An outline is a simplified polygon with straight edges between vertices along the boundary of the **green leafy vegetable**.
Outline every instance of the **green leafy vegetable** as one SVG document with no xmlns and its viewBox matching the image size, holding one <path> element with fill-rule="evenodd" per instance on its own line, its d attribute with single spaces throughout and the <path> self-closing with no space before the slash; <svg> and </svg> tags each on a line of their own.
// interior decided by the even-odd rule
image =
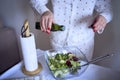
<svg viewBox="0 0 120 80">
<path fill-rule="evenodd" d="M 71 74 L 73 72 L 77 72 L 77 70 L 78 68 L 76 67 L 80 66 L 80 62 L 78 58 L 73 54 L 69 52 L 69 53 L 64 54 L 62 53 L 58 53 L 54 56 L 50 56 L 48 57 L 49 63 L 47 64 L 51 67 L 50 68 L 54 74 L 55 77 L 62 77 L 62 75 L 67 73 L 70 72 L 71 72 Z M 69 70 L 72 69 L 72 71 L 72 72 L 71 71 Z"/>
</svg>

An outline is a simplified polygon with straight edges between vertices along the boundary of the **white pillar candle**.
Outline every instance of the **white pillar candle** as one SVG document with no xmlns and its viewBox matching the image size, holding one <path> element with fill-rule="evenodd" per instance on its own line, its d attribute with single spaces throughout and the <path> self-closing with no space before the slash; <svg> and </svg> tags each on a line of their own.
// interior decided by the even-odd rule
<svg viewBox="0 0 120 80">
<path fill-rule="evenodd" d="M 34 34 L 31 33 L 31 36 L 28 37 L 24 37 L 20 36 L 20 39 L 22 51 L 24 63 L 25 69 L 28 71 L 33 71 L 37 69 L 38 67 L 38 65 L 37 56 L 35 43 Z"/>
</svg>

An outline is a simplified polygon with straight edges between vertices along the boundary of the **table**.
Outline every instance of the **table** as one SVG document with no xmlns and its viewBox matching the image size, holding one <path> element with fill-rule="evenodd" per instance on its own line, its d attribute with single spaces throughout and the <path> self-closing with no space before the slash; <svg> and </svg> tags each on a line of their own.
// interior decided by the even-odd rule
<svg viewBox="0 0 120 80">
<path fill-rule="evenodd" d="M 90 64 L 84 73 L 80 76 L 69 79 L 66 80 L 120 80 L 120 72 L 112 70 L 113 69 L 106 68 L 98 65 L 92 64 Z M 23 74 L 21 70 L 21 66 L 23 65 L 23 61 L 21 61 L 21 62 L 14 66 L 3 74 L 3 75 L 0 76 L 0 79 L 5 79 L 20 80 L 26 80 L 25 78 L 29 76 Z M 42 64 L 43 70 L 37 75 L 34 76 L 39 76 L 39 79 L 38 78 L 34 79 L 34 80 L 55 80 L 53 76 L 51 74 L 51 72 L 50 72 L 45 60 L 44 55 L 44 51 L 43 51 L 39 49 L 37 49 L 37 51 L 38 61 Z M 26 79 L 29 80 L 33 80 L 33 79 Z M 24 76 L 24 79 L 21 79 L 21 77 L 23 78 Z"/>
</svg>

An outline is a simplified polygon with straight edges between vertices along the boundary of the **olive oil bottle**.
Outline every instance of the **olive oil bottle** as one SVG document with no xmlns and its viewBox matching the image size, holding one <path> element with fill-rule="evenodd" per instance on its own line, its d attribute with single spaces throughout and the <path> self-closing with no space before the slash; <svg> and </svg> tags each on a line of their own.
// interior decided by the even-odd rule
<svg viewBox="0 0 120 80">
<path fill-rule="evenodd" d="M 51 29 L 51 31 L 64 31 L 65 30 L 65 26 L 64 25 L 52 24 Z M 40 23 L 41 22 L 36 22 L 35 24 L 35 28 L 41 30 Z"/>
</svg>

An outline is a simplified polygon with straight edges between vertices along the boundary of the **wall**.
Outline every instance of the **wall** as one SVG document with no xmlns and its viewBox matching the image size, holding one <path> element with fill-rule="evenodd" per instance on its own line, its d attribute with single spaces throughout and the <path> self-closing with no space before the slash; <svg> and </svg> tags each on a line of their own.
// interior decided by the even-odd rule
<svg viewBox="0 0 120 80">
<path fill-rule="evenodd" d="M 6 26 L 8 26 L 14 28 L 18 35 L 18 39 L 19 37 L 21 28 L 23 24 L 25 19 L 27 19 L 29 20 L 30 28 L 31 32 L 35 34 L 36 46 L 36 47 L 41 49 L 46 50 L 51 48 L 48 37 L 49 35 L 46 34 L 38 30 L 35 30 L 34 26 L 36 25 L 34 23 L 39 20 L 40 17 L 37 12 L 34 12 L 31 8 L 28 2 L 28 0 L 0 0 L 0 16 L 1 14 L 3 18 Z M 119 5 L 120 1 L 118 0 L 112 0 L 113 5 L 114 17 L 111 23 L 108 24 L 107 27 L 102 35 L 100 35 L 96 34 L 95 41 L 95 45 L 94 58 L 98 56 L 103 55 L 107 53 L 109 53 L 113 51 L 117 50 L 118 54 L 120 51 L 120 42 L 119 44 L 120 38 L 120 26 L 119 28 L 120 24 L 120 7 Z M 96 63 L 98 64 L 107 67 L 109 67 L 120 71 L 120 65 L 119 63 L 120 59 L 120 55 L 116 55 L 101 62 Z"/>
<path fill-rule="evenodd" d="M 112 0 L 113 12 L 114 14 L 112 22 L 110 22 L 107 26 L 107 28 L 106 28 L 104 33 L 101 35 L 96 34 L 95 43 L 95 47 L 94 58 L 98 56 L 113 52 L 114 51 L 115 53 L 119 53 L 115 55 L 114 56 L 107 59 L 103 61 L 97 63 L 97 64 L 108 67 L 115 69 L 120 71 L 120 63 L 119 65 L 120 57 L 120 41 L 119 43 L 120 39 L 120 5 L 119 7 L 120 0 Z"/>
<path fill-rule="evenodd" d="M 40 16 L 36 13 L 34 14 L 33 10 L 32 10 L 30 5 L 29 4 L 29 0 L 0 0 L 0 15 L 2 18 L 5 25 L 5 26 L 14 28 L 17 33 L 18 40 L 19 40 L 19 36 L 21 33 L 21 27 L 22 27 L 25 20 L 26 19 L 28 19 L 30 26 L 30 28 L 31 32 L 35 34 L 36 42 L 36 47 L 44 50 L 49 49 L 50 49 L 50 43 L 49 45 L 48 35 L 44 33 L 40 32 L 42 31 L 35 30 L 35 21 L 37 21 Z"/>
</svg>

